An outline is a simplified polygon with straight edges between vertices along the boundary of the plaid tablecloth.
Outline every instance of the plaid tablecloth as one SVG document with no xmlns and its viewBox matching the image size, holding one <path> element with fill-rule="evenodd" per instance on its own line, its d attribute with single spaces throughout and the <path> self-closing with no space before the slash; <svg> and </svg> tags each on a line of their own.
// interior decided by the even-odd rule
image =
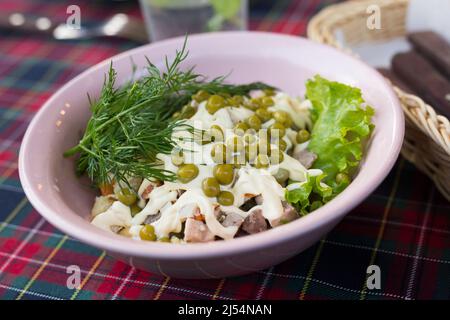
<svg viewBox="0 0 450 320">
<path fill-rule="evenodd" d="M 84 244 L 61 233 L 44 220 L 32 207 L 23 193 L 17 172 L 17 158 L 21 140 L 30 120 L 45 100 L 67 81 L 94 64 L 122 51 L 134 47 L 135 43 L 115 39 L 73 42 L 59 42 L 43 37 L 0 31 L 0 298 L 5 299 L 433 299 L 450 299 L 450 205 L 438 192 L 429 179 L 401 158 L 384 182 L 366 201 L 353 211 L 330 233 L 314 246 L 292 259 L 267 270 L 240 277 L 214 280 L 177 280 L 140 271 L 107 256 L 100 250 Z M 252 3 L 250 29 L 303 35 L 309 18 L 323 6 L 334 1 L 294 0 L 256 1 Z M 54 19 L 65 20 L 67 4 L 77 4 L 81 7 L 83 23 L 95 23 L 118 11 L 140 16 L 137 3 L 126 1 L 113 6 L 110 1 L 59 1 L 1 0 L 0 15 L 17 11 L 48 16 Z M 374 263 L 381 269 L 381 290 L 366 290 L 366 268 Z M 73 290 L 66 287 L 67 269 L 71 265 L 79 265 L 82 275 L 81 288 Z"/>
</svg>

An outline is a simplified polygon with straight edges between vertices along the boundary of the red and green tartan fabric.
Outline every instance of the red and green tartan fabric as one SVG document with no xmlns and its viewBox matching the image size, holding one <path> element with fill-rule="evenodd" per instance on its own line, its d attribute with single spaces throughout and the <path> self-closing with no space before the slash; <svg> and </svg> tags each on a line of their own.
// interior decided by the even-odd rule
<svg viewBox="0 0 450 320">
<path fill-rule="evenodd" d="M 58 42 L 47 38 L 0 30 L 0 299 L 450 299 L 450 205 L 438 192 L 429 179 L 401 158 L 381 186 L 320 242 L 294 258 L 267 270 L 240 277 L 214 280 L 177 280 L 140 271 L 107 256 L 100 250 L 84 244 L 61 233 L 44 220 L 32 207 L 24 195 L 18 178 L 17 159 L 21 140 L 31 118 L 48 97 L 67 81 L 94 64 L 137 45 L 130 42 L 114 39 L 98 39 L 91 41 Z M 304 35 L 308 19 L 322 7 L 336 1 L 302 0 L 289 0 L 267 1 L 252 1 L 250 29 Z M 0 14 L 20 12 L 47 16 L 64 21 L 68 4 L 78 4 L 81 8 L 83 23 L 95 24 L 119 10 L 140 17 L 138 5 L 135 1 L 118 2 L 78 0 L 60 1 L 1 0 Z M 380 290 L 365 290 L 366 268 L 372 264 L 380 266 L 382 283 Z M 82 273 L 81 289 L 76 290 L 67 289 L 67 267 L 71 265 L 79 265 Z"/>
</svg>

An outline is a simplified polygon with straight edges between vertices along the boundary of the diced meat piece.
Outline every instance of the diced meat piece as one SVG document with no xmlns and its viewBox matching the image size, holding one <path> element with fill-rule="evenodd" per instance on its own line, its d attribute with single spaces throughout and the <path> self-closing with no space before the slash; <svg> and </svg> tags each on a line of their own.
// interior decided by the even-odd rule
<svg viewBox="0 0 450 320">
<path fill-rule="evenodd" d="M 309 169 L 317 158 L 317 155 L 305 149 L 297 152 L 294 152 L 293 157 L 299 161 L 305 168 Z"/>
<path fill-rule="evenodd" d="M 255 197 L 255 201 L 257 205 L 261 205 L 263 203 L 263 199 L 262 195 L 259 195 Z"/>
<path fill-rule="evenodd" d="M 222 224 L 226 217 L 226 213 L 221 210 L 220 206 L 216 206 L 214 209 L 214 215 L 218 222 Z"/>
<path fill-rule="evenodd" d="M 160 186 L 161 186 L 162 183 L 159 181 L 154 181 L 144 180 L 139 188 L 138 193 L 140 194 L 141 198 L 145 200 L 149 199 L 149 194 L 156 188 Z M 145 185 L 145 187 L 142 191 L 142 189 Z"/>
<path fill-rule="evenodd" d="M 102 213 L 109 209 L 112 205 L 115 200 L 116 199 L 112 196 L 99 196 L 101 197 L 96 197 L 94 205 L 91 211 L 92 218 L 93 217 L 94 217 L 101 213 Z"/>
<path fill-rule="evenodd" d="M 216 206 L 214 209 L 214 214 L 216 218 L 219 222 L 223 222 L 223 221 L 225 218 L 225 214 L 220 208 L 220 206 Z"/>
<path fill-rule="evenodd" d="M 116 233 L 116 234 L 122 231 L 124 228 L 123 226 L 113 225 L 110 227 L 112 232 Z"/>
<path fill-rule="evenodd" d="M 199 219 L 202 215 L 204 220 L 204 216 L 201 214 L 200 209 L 197 204 L 193 203 L 189 203 L 182 206 L 179 211 L 179 215 L 183 217 L 192 217 L 196 218 L 196 216 L 198 221 Z"/>
<path fill-rule="evenodd" d="M 184 241 L 189 242 L 207 242 L 215 240 L 215 235 L 209 230 L 206 224 L 201 221 L 198 221 L 192 218 L 188 218 L 185 223 L 184 236 Z"/>
<path fill-rule="evenodd" d="M 240 228 L 235 235 L 234 239 L 235 238 L 246 236 L 248 235 L 248 233 L 244 231 Z"/>
<path fill-rule="evenodd" d="M 193 216 L 194 219 L 198 221 L 205 221 L 205 217 L 201 212 L 199 207 L 197 206 L 194 211 Z"/>
<path fill-rule="evenodd" d="M 293 206 L 288 203 L 284 201 L 282 202 L 283 208 L 283 213 L 281 217 L 270 221 L 271 226 L 274 227 L 281 225 L 299 218 L 298 212 L 297 211 Z"/>
<path fill-rule="evenodd" d="M 233 226 L 240 227 L 244 220 L 240 215 L 236 213 L 231 212 L 227 214 L 226 214 L 225 218 L 222 223 L 222 224 L 224 227 L 228 227 Z"/>
<path fill-rule="evenodd" d="M 250 234 L 252 234 L 260 232 L 267 230 L 267 224 L 265 219 L 263 215 L 262 216 L 262 211 L 261 209 L 257 209 L 247 216 L 243 222 L 242 227 L 243 230 Z"/>
<path fill-rule="evenodd" d="M 137 192 L 141 184 L 143 179 L 138 177 L 132 177 L 128 179 L 128 182 L 133 190 Z"/>
<path fill-rule="evenodd" d="M 131 188 L 132 190 L 137 192 L 139 188 L 142 183 L 142 178 L 136 177 L 128 177 L 127 179 L 128 183 L 127 183 L 123 181 L 114 182 L 113 185 L 113 189 L 116 194 L 122 190 L 123 188 L 127 188 L 127 189 Z"/>
<path fill-rule="evenodd" d="M 214 213 L 217 220 L 225 227 L 235 226 L 240 227 L 244 220 L 240 214 L 233 212 L 226 213 L 226 212 L 221 211 L 219 206 L 218 205 L 215 209 Z"/>
<path fill-rule="evenodd" d="M 149 195 L 153 190 L 155 188 L 154 185 L 151 184 L 147 186 L 144 190 L 141 196 L 143 198 L 141 199 L 147 200 L 149 197 Z"/>
</svg>

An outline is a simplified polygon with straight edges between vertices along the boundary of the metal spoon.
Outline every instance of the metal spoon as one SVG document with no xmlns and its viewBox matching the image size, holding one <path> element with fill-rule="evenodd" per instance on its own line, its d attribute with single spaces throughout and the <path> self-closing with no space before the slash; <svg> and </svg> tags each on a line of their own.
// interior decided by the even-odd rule
<svg viewBox="0 0 450 320">
<path fill-rule="evenodd" d="M 141 43 L 145 43 L 149 42 L 145 26 L 141 21 L 122 13 L 115 14 L 100 24 L 94 27 L 85 27 L 75 28 L 68 24 L 63 23 L 56 25 L 48 17 L 39 17 L 37 18 L 19 13 L 15 13 L 5 17 L 0 16 L 0 28 L 5 29 L 49 35 L 58 40 L 75 40 L 90 39 L 98 37 L 117 37 L 132 40 Z"/>
</svg>

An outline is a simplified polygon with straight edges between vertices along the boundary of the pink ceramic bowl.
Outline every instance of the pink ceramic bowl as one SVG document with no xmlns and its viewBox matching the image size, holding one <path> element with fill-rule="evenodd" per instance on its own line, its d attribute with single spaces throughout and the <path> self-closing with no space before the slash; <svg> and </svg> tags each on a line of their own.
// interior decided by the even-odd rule
<svg viewBox="0 0 450 320">
<path fill-rule="evenodd" d="M 365 99 L 376 109 L 375 121 L 376 127 L 358 174 L 349 187 L 332 201 L 307 216 L 282 226 L 258 234 L 236 239 L 203 244 L 176 245 L 163 243 L 140 242 L 105 232 L 89 223 L 90 210 L 96 193 L 89 185 L 88 181 L 76 177 L 74 173 L 74 159 L 65 159 L 62 155 L 63 151 L 76 144 L 90 115 L 86 92 L 95 98 L 100 91 L 111 59 L 94 66 L 69 82 L 49 99 L 34 118 L 27 131 L 20 150 L 19 168 L 21 181 L 26 194 L 37 211 L 58 229 L 86 243 L 105 250 L 111 255 L 137 268 L 173 277 L 188 278 L 208 278 L 238 275 L 262 269 L 281 262 L 301 252 L 316 242 L 336 225 L 348 212 L 362 201 L 376 188 L 389 172 L 398 156 L 404 133 L 404 118 L 398 101 L 392 90 L 379 73 L 363 63 L 334 49 L 297 37 L 256 32 L 232 32 L 189 36 L 188 42 L 189 56 L 183 67 L 196 66 L 196 72 L 212 77 L 231 73 L 227 81 L 234 83 L 242 83 L 254 81 L 264 81 L 295 95 L 304 94 L 306 80 L 316 74 L 362 88 Z M 122 83 L 130 78 L 131 70 L 131 58 L 138 67 L 146 66 L 146 56 L 155 63 L 161 65 L 165 55 L 172 57 L 176 49 L 180 49 L 184 38 L 177 38 L 137 48 L 111 58 L 118 73 L 118 82 Z"/>
</svg>

